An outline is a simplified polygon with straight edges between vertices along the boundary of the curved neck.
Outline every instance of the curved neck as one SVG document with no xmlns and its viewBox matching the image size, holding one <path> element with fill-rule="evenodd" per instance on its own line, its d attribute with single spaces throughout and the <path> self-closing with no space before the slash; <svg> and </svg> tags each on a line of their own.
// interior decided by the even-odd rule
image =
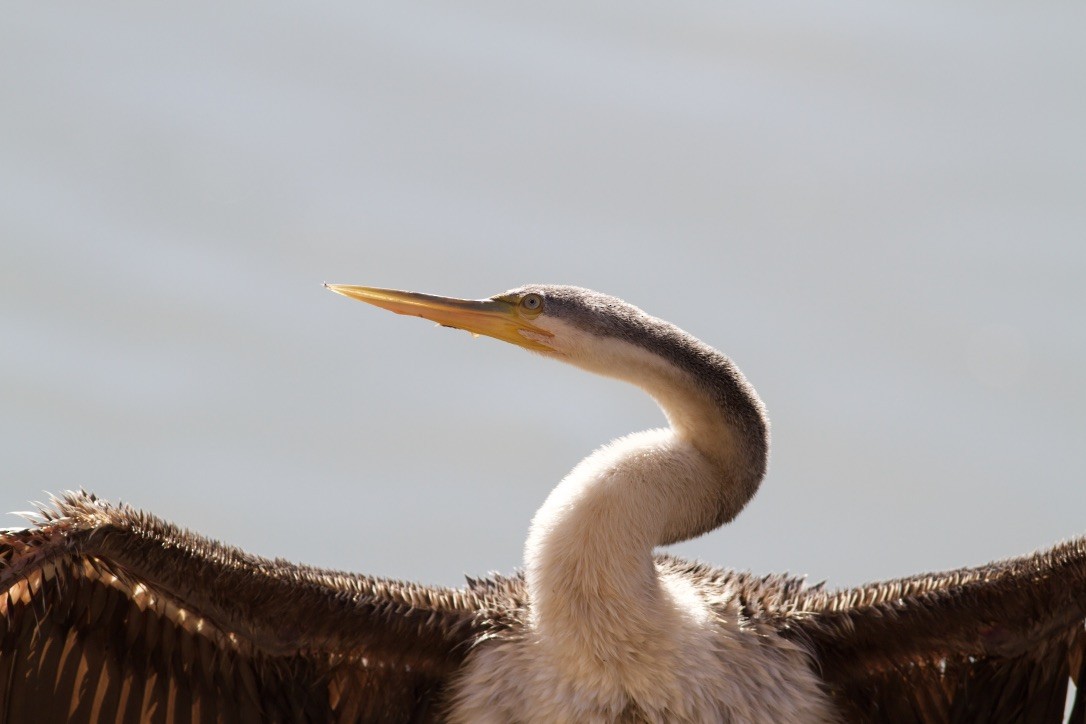
<svg viewBox="0 0 1086 724">
<path fill-rule="evenodd" d="M 659 403 L 671 427 L 634 434 L 605 445 L 583 461 L 557 486 L 534 517 L 526 547 L 526 575 L 533 625 L 560 652 L 601 662 L 610 671 L 623 661 L 644 665 L 646 657 L 665 661 L 677 618 L 689 614 L 689 602 L 682 606 L 656 571 L 652 556 L 654 547 L 699 535 L 732 518 L 753 495 L 764 471 L 767 446 L 766 429 L 757 397 L 727 359 L 715 352 L 720 363 L 712 367 L 719 379 L 698 380 L 675 364 L 628 344 L 620 365 L 600 365 L 608 374 L 637 383 Z M 715 394 L 720 388 L 729 388 L 732 392 Z"/>
</svg>

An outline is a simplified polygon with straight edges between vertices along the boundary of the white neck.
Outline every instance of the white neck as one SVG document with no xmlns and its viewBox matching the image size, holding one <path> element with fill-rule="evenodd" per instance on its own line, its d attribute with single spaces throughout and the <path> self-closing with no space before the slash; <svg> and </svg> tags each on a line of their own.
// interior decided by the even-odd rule
<svg viewBox="0 0 1086 724">
<path fill-rule="evenodd" d="M 617 334 L 580 334 L 575 325 L 550 324 L 566 362 L 641 385 L 661 405 L 670 427 L 625 436 L 594 452 L 561 481 L 534 517 L 526 546 L 527 621 L 507 639 L 477 648 L 453 694 L 452 722 L 503 721 L 833 721 L 837 720 L 802 648 L 757 627 L 744 627 L 741 602 L 721 586 L 653 558 L 654 547 L 701 534 L 734 517 L 754 493 L 765 469 L 769 433 L 759 399 L 727 358 L 649 318 L 644 325 L 663 354 L 655 354 Z"/>
<path fill-rule="evenodd" d="M 667 668 L 669 660 L 681 656 L 676 632 L 689 628 L 680 621 L 698 610 L 674 584 L 659 577 L 652 556 L 655 546 L 711 528 L 723 489 L 729 485 L 729 470 L 747 468 L 732 459 L 740 448 L 727 418 L 685 374 L 648 353 L 635 348 L 623 350 L 623 365 L 609 369 L 623 370 L 658 401 L 672 427 L 638 433 L 616 440 L 585 459 L 554 489 L 533 520 L 526 546 L 526 578 L 533 626 L 552 655 L 566 660 L 565 670 L 615 677 Z"/>
</svg>

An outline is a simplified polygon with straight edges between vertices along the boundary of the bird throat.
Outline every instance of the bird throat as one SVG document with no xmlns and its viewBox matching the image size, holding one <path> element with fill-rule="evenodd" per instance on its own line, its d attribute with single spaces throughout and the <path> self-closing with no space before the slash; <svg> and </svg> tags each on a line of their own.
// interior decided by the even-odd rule
<svg viewBox="0 0 1086 724">
<path fill-rule="evenodd" d="M 556 667 L 563 671 L 594 669 L 598 677 L 612 678 L 628 688 L 627 671 L 642 680 L 648 670 L 666 671 L 683 656 L 676 638 L 699 608 L 679 584 L 660 577 L 652 553 L 676 526 L 675 517 L 698 516 L 713 501 L 719 477 L 711 462 L 691 443 L 668 428 L 634 434 L 612 442 L 581 462 L 554 490 L 534 518 L 526 547 L 527 579 L 531 625 L 542 649 L 557 659 Z"/>
</svg>

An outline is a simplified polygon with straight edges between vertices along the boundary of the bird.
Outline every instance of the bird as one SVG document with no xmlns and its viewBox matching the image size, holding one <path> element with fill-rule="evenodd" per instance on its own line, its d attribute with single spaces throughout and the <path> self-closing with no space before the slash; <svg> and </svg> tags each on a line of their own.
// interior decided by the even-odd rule
<svg viewBox="0 0 1086 724">
<path fill-rule="evenodd" d="M 675 326 L 615 297 L 573 286 L 530 284 L 478 301 L 371 287 L 326 284 L 332 292 L 382 308 L 485 336 L 639 387 L 662 408 L 667 426 L 622 437 L 592 452 L 557 484 L 529 523 L 522 572 L 468 580 L 462 588 L 430 586 L 261 558 L 82 490 L 56 496 L 33 515 L 29 527 L 0 531 L 0 722 L 86 721 L 815 722 L 1086 721 L 1086 536 L 1016 559 L 835 590 L 783 574 L 759 576 L 680 559 L 656 549 L 704 534 L 734 519 L 755 495 L 766 473 L 771 432 L 765 406 L 731 358 Z M 1069 682 L 1079 687 L 1068 707 Z"/>
</svg>

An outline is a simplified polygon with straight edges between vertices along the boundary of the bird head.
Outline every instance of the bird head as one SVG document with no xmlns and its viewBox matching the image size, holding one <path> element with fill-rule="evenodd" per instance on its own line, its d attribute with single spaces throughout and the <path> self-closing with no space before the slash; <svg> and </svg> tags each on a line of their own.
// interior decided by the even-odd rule
<svg viewBox="0 0 1086 724">
<path fill-rule="evenodd" d="M 403 291 L 357 286 L 325 284 L 331 291 L 401 314 L 421 317 L 443 325 L 498 339 L 605 376 L 620 378 L 645 387 L 651 394 L 660 389 L 653 380 L 671 381 L 683 373 L 695 379 L 707 377 L 711 359 L 724 360 L 723 356 L 669 323 L 651 316 L 633 305 L 615 297 L 575 286 L 535 284 L 519 287 L 486 299 L 468 300 Z"/>
<path fill-rule="evenodd" d="M 482 300 L 467 300 L 377 288 L 327 284 L 329 290 L 401 314 L 419 316 L 445 326 L 493 337 L 601 375 L 624 380 L 642 388 L 660 404 L 672 428 L 721 468 L 729 490 L 739 491 L 722 498 L 713 518 L 668 534 L 667 540 L 681 540 L 730 520 L 749 501 L 765 473 L 769 442 L 768 423 L 763 406 L 754 389 L 726 356 L 667 322 L 651 316 L 621 299 L 578 287 L 536 284 L 524 286 Z"/>
<path fill-rule="evenodd" d="M 593 300 L 607 300 L 633 308 L 617 299 L 579 288 L 548 285 L 530 285 L 511 290 L 486 299 L 470 300 L 379 288 L 332 284 L 325 287 L 339 294 L 401 314 L 422 317 L 444 326 L 465 330 L 475 335 L 486 335 L 549 356 L 562 357 L 571 362 L 579 362 L 585 348 L 583 337 L 587 331 L 577 320 L 588 312 L 586 302 Z"/>
</svg>

